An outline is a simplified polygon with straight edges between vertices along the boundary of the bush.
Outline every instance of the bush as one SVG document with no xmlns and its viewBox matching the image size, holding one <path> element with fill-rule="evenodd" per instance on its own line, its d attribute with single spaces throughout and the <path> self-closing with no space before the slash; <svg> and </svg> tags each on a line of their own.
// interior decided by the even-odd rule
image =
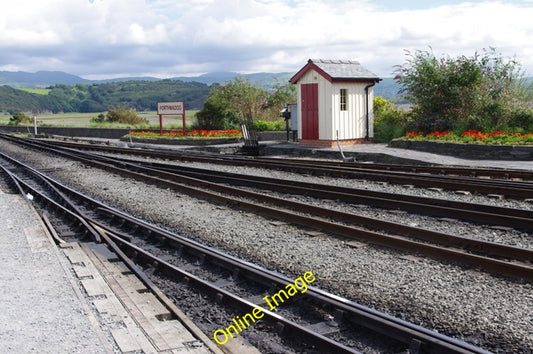
<svg viewBox="0 0 533 354">
<path fill-rule="evenodd" d="M 33 118 L 24 114 L 25 113 L 17 112 L 15 113 L 14 113 L 9 122 L 8 125 L 30 124 L 34 123 L 33 122 Z"/>
<path fill-rule="evenodd" d="M 223 102 L 209 97 L 205 103 L 203 109 L 195 114 L 196 122 L 193 128 L 196 129 L 214 130 L 235 129 L 239 128 L 239 120 L 237 112 L 227 109 Z"/>
<path fill-rule="evenodd" d="M 518 108 L 512 111 L 509 126 L 514 127 L 522 127 L 524 131 L 529 132 L 533 132 L 533 109 Z"/>
<path fill-rule="evenodd" d="M 410 113 L 413 118 L 408 124 L 407 128 L 408 130 L 428 132 L 435 131 L 439 131 L 453 129 L 453 125 L 450 121 L 449 117 L 443 117 L 438 115 L 434 115 L 428 114 L 422 115 L 416 108 Z"/>
<path fill-rule="evenodd" d="M 374 141 L 378 143 L 386 143 L 396 138 L 404 135 L 406 131 L 405 119 L 402 112 L 395 111 L 397 112 L 388 112 L 384 113 L 381 119 L 374 121 Z"/>
<path fill-rule="evenodd" d="M 286 124 L 284 119 L 279 119 L 275 121 L 254 120 L 253 123 L 256 130 L 257 131 L 282 131 L 286 130 Z"/>
<path fill-rule="evenodd" d="M 106 115 L 102 113 L 98 115 L 98 117 L 92 119 L 91 121 L 97 123 L 116 123 L 130 125 L 140 125 L 149 123 L 147 119 L 139 117 L 132 109 L 114 108 L 116 109 L 109 110 Z"/>
<path fill-rule="evenodd" d="M 413 108 L 412 113 L 413 123 L 409 129 L 427 132 L 460 128 L 486 130 L 498 129 L 505 126 L 514 125 L 512 112 L 528 104 L 530 88 L 526 88 L 519 65 L 514 59 L 504 59 L 491 48 L 482 55 L 476 53 L 473 57 L 443 58 L 436 58 L 432 52 L 418 51 L 413 54 L 408 53 L 409 58 L 405 64 L 397 67 L 395 80 L 402 86 L 402 91 Z"/>
<path fill-rule="evenodd" d="M 408 115 L 401 111 L 394 109 L 392 103 L 381 97 L 378 96 L 374 98 L 374 141 L 380 143 L 385 143 L 390 141 L 395 138 L 405 135 L 408 118 Z"/>
</svg>

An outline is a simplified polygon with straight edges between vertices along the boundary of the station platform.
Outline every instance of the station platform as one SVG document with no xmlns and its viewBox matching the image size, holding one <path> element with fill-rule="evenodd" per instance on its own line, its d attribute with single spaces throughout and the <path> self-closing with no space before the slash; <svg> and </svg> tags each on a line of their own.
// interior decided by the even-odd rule
<svg viewBox="0 0 533 354">
<path fill-rule="evenodd" d="M 377 163 L 443 165 L 465 167 L 511 169 L 533 171 L 533 160 L 497 160 L 461 158 L 443 154 L 433 153 L 409 149 L 391 147 L 387 144 L 377 143 L 349 145 L 340 147 L 313 147 L 303 146 L 293 142 L 267 141 L 259 141 L 261 156 L 278 157 L 297 157 L 318 158 L 343 160 L 343 157 L 360 162 L 373 162 Z M 226 153 L 234 153 L 242 149 L 243 143 L 200 146 L 191 145 L 151 144 L 132 142 L 126 142 L 116 139 L 104 139 L 79 137 L 73 138 L 59 137 L 66 140 L 73 140 L 99 144 L 103 143 L 120 147 L 145 148 L 164 150 L 187 150 Z"/>
<path fill-rule="evenodd" d="M 501 168 L 506 169 L 529 170 L 533 171 L 533 161 L 511 160 L 492 160 L 470 159 L 461 158 L 447 155 L 407 149 L 390 147 L 386 144 L 373 143 L 369 144 L 360 144 L 337 147 L 311 147 L 301 146 L 296 143 L 260 142 L 264 147 L 264 153 L 268 156 L 299 156 L 323 158 L 337 159 L 342 160 L 343 156 L 347 158 L 352 158 L 360 162 L 394 163 L 401 164 L 421 164 L 444 165 L 483 168 Z"/>
<path fill-rule="evenodd" d="M 190 330 L 192 323 L 184 319 L 171 318 L 170 314 L 133 274 L 129 273 L 121 262 L 106 262 L 107 255 L 102 244 L 92 244 L 66 243 L 56 246 L 40 218 L 28 202 L 21 196 L 0 191 L 0 257 L 2 265 L 0 271 L 0 351 L 6 353 L 211 353 L 221 352 L 207 337 L 199 338 L 195 330 Z"/>
</svg>

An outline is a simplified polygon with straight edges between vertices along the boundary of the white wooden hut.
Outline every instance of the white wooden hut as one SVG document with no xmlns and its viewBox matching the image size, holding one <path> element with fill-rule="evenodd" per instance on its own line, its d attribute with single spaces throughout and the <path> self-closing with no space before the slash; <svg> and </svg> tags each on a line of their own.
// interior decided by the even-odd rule
<svg viewBox="0 0 533 354">
<path fill-rule="evenodd" d="M 290 83 L 297 85 L 298 115 L 298 136 L 300 145 L 313 146 L 335 146 L 338 140 L 341 145 L 348 145 L 373 142 L 373 86 L 381 80 L 374 74 L 355 61 L 310 59 L 307 64 L 292 77 Z"/>
</svg>

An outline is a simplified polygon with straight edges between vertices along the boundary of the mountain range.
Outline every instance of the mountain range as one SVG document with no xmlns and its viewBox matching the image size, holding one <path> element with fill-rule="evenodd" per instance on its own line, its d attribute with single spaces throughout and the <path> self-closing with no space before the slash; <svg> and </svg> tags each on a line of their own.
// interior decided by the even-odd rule
<svg viewBox="0 0 533 354">
<path fill-rule="evenodd" d="M 137 81 L 157 81 L 162 79 L 148 76 L 142 77 L 128 77 L 98 80 L 90 80 L 71 74 L 59 71 L 39 71 L 34 73 L 19 71 L 15 72 L 5 71 L 0 71 L 0 85 L 7 85 L 16 88 L 44 88 L 52 85 L 59 84 L 73 85 L 80 84 L 93 84 L 114 82 Z M 231 80 L 238 76 L 246 78 L 252 83 L 270 83 L 277 80 L 282 81 L 287 81 L 292 77 L 293 73 L 266 73 L 240 74 L 233 72 L 213 72 L 197 76 L 183 76 L 170 78 L 170 80 L 178 80 L 186 82 L 197 82 L 209 85 L 216 83 L 223 83 Z"/>
<path fill-rule="evenodd" d="M 34 73 L 19 71 L 15 72 L 7 71 L 0 71 L 0 86 L 9 86 L 15 88 L 44 88 L 58 84 L 72 85 L 81 84 L 97 84 L 115 82 L 138 81 L 158 81 L 163 79 L 153 77 L 128 77 L 100 80 L 90 80 L 74 75 L 60 71 L 39 71 Z M 281 84 L 288 82 L 294 73 L 285 72 L 279 73 L 263 73 L 241 74 L 233 72 L 213 72 L 195 76 L 185 76 L 170 78 L 170 80 L 177 80 L 185 82 L 197 82 L 209 85 L 216 83 L 222 84 L 238 77 L 246 78 L 251 84 L 258 84 L 268 90 L 278 83 Z M 384 78 L 374 89 L 375 95 L 390 99 L 398 96 L 399 85 L 391 78 Z"/>
</svg>

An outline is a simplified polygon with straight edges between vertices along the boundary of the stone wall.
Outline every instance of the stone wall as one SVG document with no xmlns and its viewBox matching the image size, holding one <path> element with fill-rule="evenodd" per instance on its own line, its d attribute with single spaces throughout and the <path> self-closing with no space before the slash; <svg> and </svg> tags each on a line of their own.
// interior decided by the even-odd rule
<svg viewBox="0 0 533 354">
<path fill-rule="evenodd" d="M 129 129 L 88 128 L 82 127 L 41 127 L 37 126 L 37 134 L 57 135 L 69 137 L 87 137 L 109 139 L 119 139 L 123 136 L 129 133 Z M 34 126 L 10 126 L 6 125 L 4 126 L 0 126 L 0 131 L 12 133 L 25 133 L 34 134 Z"/>
<path fill-rule="evenodd" d="M 409 149 L 458 157 L 468 159 L 495 160 L 518 160 L 529 161 L 533 160 L 533 146 L 529 145 L 496 145 L 474 144 L 451 143 L 432 141 L 416 141 L 397 139 L 389 143 L 389 147 Z"/>
</svg>

